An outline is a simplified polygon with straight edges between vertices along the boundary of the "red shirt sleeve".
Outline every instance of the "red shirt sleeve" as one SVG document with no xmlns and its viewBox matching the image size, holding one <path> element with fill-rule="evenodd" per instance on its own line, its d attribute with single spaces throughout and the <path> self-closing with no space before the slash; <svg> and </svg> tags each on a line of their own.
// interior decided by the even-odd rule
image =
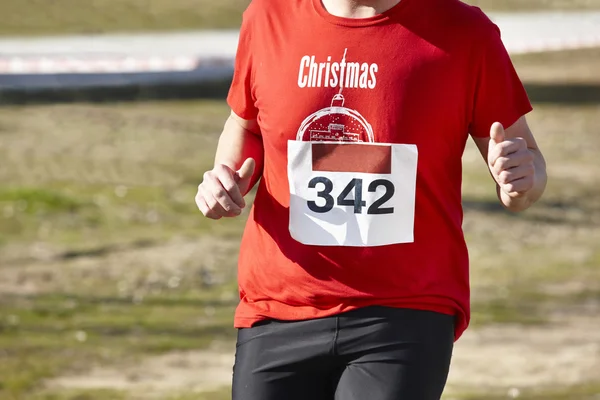
<svg viewBox="0 0 600 400">
<path fill-rule="evenodd" d="M 470 133 L 476 137 L 485 137 L 489 136 L 491 125 L 495 122 L 501 122 L 505 128 L 510 127 L 521 117 L 531 111 L 532 107 L 520 78 L 519 78 L 508 53 L 502 42 L 499 28 L 493 24 L 494 28 L 481 44 L 479 62 L 476 72 L 477 76 Z"/>
<path fill-rule="evenodd" d="M 258 110 L 255 105 L 255 99 L 253 91 L 254 86 L 252 38 L 249 13 L 247 9 L 243 16 L 235 61 L 233 78 L 227 98 L 227 102 L 233 112 L 243 119 L 250 120 L 256 119 L 258 114 Z"/>
</svg>

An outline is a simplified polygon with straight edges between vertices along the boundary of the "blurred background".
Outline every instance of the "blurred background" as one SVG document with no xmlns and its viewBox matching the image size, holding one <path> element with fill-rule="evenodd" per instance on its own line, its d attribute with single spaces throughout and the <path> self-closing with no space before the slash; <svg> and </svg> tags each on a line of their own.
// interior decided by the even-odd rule
<svg viewBox="0 0 600 400">
<path fill-rule="evenodd" d="M 238 244 L 246 217 L 210 224 L 197 210 L 193 198 L 203 172 L 211 166 L 218 136 L 229 111 L 224 101 L 241 15 L 249 0 L 0 0 L 0 343 L 0 400 L 117 400 L 122 399 L 227 400 L 234 350 L 233 312 L 237 301 L 235 274 Z M 457 344 L 445 400 L 496 400 L 500 399 L 575 400 L 600 399 L 600 19 L 600 0 L 469 0 L 500 21 L 512 58 L 535 106 L 529 122 L 547 159 L 550 179 L 544 200 L 523 214 L 509 215 L 498 204 L 491 178 L 471 141 L 464 156 L 465 230 L 472 260 L 473 318 L 472 327 Z"/>
</svg>

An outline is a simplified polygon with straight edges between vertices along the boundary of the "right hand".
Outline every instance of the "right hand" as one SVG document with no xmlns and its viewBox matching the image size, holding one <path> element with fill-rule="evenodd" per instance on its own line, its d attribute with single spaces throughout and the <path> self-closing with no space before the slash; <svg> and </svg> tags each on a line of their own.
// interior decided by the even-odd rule
<svg viewBox="0 0 600 400">
<path fill-rule="evenodd" d="M 246 204 L 243 196 L 248 191 L 255 168 L 255 160 L 248 157 L 238 171 L 235 171 L 223 164 L 216 165 L 212 170 L 205 172 L 203 182 L 198 186 L 198 190 L 195 200 L 198 207 L 203 214 L 207 218 L 219 220 L 223 217 L 234 217 L 240 215 Z"/>
</svg>

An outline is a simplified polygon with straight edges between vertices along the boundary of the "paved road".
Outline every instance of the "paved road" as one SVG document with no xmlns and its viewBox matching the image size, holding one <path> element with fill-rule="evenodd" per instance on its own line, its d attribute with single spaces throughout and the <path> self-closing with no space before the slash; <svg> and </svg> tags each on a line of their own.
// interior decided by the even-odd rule
<svg viewBox="0 0 600 400">
<path fill-rule="evenodd" d="M 12 38 L 0 40 L 0 89 L 29 89 L 98 86 L 117 86 L 155 82 L 196 82 L 227 78 L 231 75 L 238 37 L 238 31 L 204 31 L 155 34 L 120 34 L 43 38 Z M 600 11 L 596 12 L 566 13 L 549 12 L 545 13 L 489 14 L 502 30 L 504 43 L 511 54 L 588 47 L 600 47 Z"/>
<path fill-rule="evenodd" d="M 509 52 L 513 54 L 592 47 L 600 47 L 600 11 L 591 12 L 576 12 L 566 13 L 548 12 L 513 14 L 490 14 L 491 19 L 498 24 L 502 32 L 503 40 Z"/>
</svg>

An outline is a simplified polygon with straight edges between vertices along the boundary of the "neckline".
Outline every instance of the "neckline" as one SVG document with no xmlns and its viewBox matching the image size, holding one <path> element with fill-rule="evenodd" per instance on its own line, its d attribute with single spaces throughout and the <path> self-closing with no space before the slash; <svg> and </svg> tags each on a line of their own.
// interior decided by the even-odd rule
<svg viewBox="0 0 600 400">
<path fill-rule="evenodd" d="M 398 3 L 388 10 L 375 16 L 364 18 L 351 18 L 335 16 L 327 11 L 321 0 L 312 0 L 313 5 L 316 12 L 321 17 L 330 23 L 337 25 L 349 27 L 361 27 L 374 25 L 388 20 L 396 15 L 407 6 L 410 0 L 400 0 Z"/>
</svg>

